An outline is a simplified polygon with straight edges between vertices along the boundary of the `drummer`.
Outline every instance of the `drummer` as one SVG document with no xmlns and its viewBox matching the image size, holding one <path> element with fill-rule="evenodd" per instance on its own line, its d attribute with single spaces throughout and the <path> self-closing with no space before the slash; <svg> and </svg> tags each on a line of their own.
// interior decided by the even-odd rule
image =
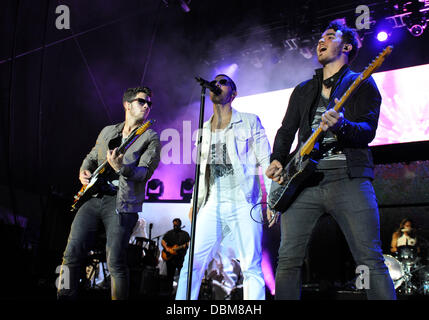
<svg viewBox="0 0 429 320">
<path fill-rule="evenodd" d="M 415 232 L 415 228 L 412 220 L 408 218 L 404 218 L 400 223 L 399 228 L 394 232 L 392 236 L 391 247 L 390 251 L 393 253 L 398 253 L 398 247 L 405 246 L 411 246 L 416 248 L 418 254 L 420 251 L 417 245 L 417 238 Z"/>
</svg>

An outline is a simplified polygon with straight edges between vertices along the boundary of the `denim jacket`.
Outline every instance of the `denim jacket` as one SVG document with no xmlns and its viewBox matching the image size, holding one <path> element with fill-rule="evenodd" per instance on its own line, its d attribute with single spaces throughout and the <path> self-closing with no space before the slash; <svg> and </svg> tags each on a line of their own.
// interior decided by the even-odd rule
<svg viewBox="0 0 429 320">
<path fill-rule="evenodd" d="M 158 135 L 155 131 L 148 129 L 131 145 L 125 153 L 123 159 L 123 165 L 120 170 L 119 181 L 119 188 L 117 193 L 116 206 L 117 211 L 122 213 L 139 212 L 142 210 L 142 205 L 145 198 L 145 188 L 146 184 L 159 164 L 161 144 Z M 125 123 L 124 122 L 117 124 L 104 127 L 98 137 L 95 145 L 83 161 L 80 171 L 86 170 L 93 171 L 106 160 L 106 154 L 108 149 L 113 149 L 109 144 L 115 139 L 119 138 Z"/>
<path fill-rule="evenodd" d="M 236 175 L 242 187 L 243 195 L 243 199 L 251 204 L 256 204 L 262 200 L 262 194 L 259 176 L 259 167 L 262 167 L 262 173 L 266 190 L 270 190 L 271 180 L 265 176 L 265 172 L 270 163 L 270 159 L 271 149 L 264 129 L 259 119 L 256 115 L 248 113 L 243 113 L 232 109 L 232 113 L 231 120 L 226 131 L 226 140 L 228 155 Z M 204 123 L 202 130 L 202 143 L 201 148 L 200 171 L 197 208 L 199 209 L 206 202 L 208 193 L 208 167 L 209 153 L 211 141 L 211 123 L 212 117 Z"/>
</svg>

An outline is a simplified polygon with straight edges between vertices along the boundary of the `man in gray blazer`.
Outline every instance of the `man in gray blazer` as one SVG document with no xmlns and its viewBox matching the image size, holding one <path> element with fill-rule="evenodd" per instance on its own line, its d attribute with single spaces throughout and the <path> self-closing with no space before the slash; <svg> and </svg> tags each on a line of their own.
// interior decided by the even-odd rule
<svg viewBox="0 0 429 320">
<path fill-rule="evenodd" d="M 91 248 L 93 238 L 100 220 L 104 225 L 106 232 L 106 254 L 108 267 L 111 275 L 111 296 L 112 300 L 127 299 L 129 290 L 129 271 L 127 266 L 126 251 L 132 231 L 138 219 L 137 212 L 141 211 L 145 195 L 145 185 L 159 164 L 160 158 L 160 141 L 157 133 L 149 128 L 122 154 L 118 152 L 118 148 L 133 131 L 144 123 L 148 116 L 152 105 L 151 99 L 152 93 L 147 86 L 127 89 L 123 97 L 123 106 L 125 110 L 125 122 L 104 127 L 98 137 L 95 145 L 83 161 L 80 170 L 79 179 L 83 185 L 88 185 L 92 174 L 97 167 L 107 160 L 112 170 L 104 177 L 102 185 L 97 189 L 98 193 L 94 195 L 79 208 L 73 221 L 66 248 L 64 253 L 60 277 L 68 277 L 65 281 L 60 278 L 58 290 L 58 299 L 77 299 L 77 293 L 80 271 L 85 258 Z"/>
</svg>

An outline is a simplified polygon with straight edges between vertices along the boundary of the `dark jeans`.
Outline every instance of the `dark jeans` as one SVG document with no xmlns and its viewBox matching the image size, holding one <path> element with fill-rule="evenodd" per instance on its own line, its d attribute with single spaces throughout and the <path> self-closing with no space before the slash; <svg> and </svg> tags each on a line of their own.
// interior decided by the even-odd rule
<svg viewBox="0 0 429 320">
<path fill-rule="evenodd" d="M 111 295 L 113 300 L 128 299 L 129 284 L 129 272 L 127 262 L 126 252 L 132 231 L 138 219 L 138 213 L 125 213 L 117 214 L 115 210 L 116 206 L 116 196 L 111 196 L 105 195 L 101 197 L 92 198 L 82 205 L 78 211 L 73 221 L 66 248 L 63 257 L 62 268 L 67 267 L 69 272 L 65 273 L 64 276 L 69 276 L 69 281 L 64 281 L 69 284 L 69 288 L 63 288 L 58 291 L 58 299 L 76 299 L 77 295 L 80 271 L 90 249 L 91 250 L 100 219 L 105 226 L 106 234 L 106 253 L 107 263 L 111 276 Z"/>
<path fill-rule="evenodd" d="M 281 217 L 281 242 L 279 250 L 279 258 L 276 273 L 276 299 L 299 299 L 301 292 L 301 270 L 307 246 L 315 224 L 322 214 L 327 213 L 331 214 L 338 224 L 345 236 L 354 259 L 357 265 L 366 265 L 369 269 L 369 289 L 365 289 L 368 299 L 396 299 L 396 295 L 392 280 L 384 263 L 384 259 L 381 248 L 379 215 L 376 197 L 371 182 L 366 178 L 349 178 L 345 169 L 337 169 L 333 170 L 324 170 L 323 174 L 318 171 L 314 176 L 319 177 L 318 181 L 314 181 L 313 185 L 304 189 L 290 207 Z"/>
<path fill-rule="evenodd" d="M 180 272 L 183 265 L 184 257 L 179 257 L 173 256 L 170 260 L 166 261 L 167 277 L 166 279 L 168 284 L 169 294 L 171 294 L 173 287 L 174 277 L 177 269 L 180 275 Z"/>
</svg>

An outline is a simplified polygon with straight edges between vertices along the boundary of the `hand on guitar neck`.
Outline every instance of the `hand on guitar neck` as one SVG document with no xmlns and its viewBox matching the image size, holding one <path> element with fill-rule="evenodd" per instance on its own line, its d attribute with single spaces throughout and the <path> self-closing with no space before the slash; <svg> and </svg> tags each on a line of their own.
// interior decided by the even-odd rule
<svg viewBox="0 0 429 320">
<path fill-rule="evenodd" d="M 321 128 L 323 131 L 327 131 L 328 129 L 332 129 L 334 130 L 340 127 L 344 120 L 344 117 L 342 112 L 338 112 L 332 109 L 328 109 L 325 113 L 322 114 L 321 120 Z M 339 101 L 336 97 L 334 101 L 336 105 Z"/>
<path fill-rule="evenodd" d="M 121 169 L 124 155 L 123 153 L 119 153 L 118 148 L 116 148 L 112 150 L 107 150 L 106 158 L 111 167 L 117 172 Z"/>
</svg>

